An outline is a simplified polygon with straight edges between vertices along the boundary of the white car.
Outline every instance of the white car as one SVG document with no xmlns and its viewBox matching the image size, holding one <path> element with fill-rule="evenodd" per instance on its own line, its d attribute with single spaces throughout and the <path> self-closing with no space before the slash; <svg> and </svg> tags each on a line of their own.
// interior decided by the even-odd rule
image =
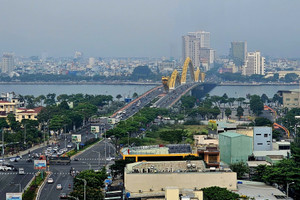
<svg viewBox="0 0 300 200">
<path fill-rule="evenodd" d="M 69 144 L 68 143 L 67 148 L 72 148 L 72 146 L 73 145 Z"/>
<path fill-rule="evenodd" d="M 58 190 L 62 190 L 62 185 L 61 184 L 57 184 L 56 189 Z"/>
<path fill-rule="evenodd" d="M 10 158 L 10 162 L 16 162 L 17 160 L 15 157 L 14 158 Z"/>
<path fill-rule="evenodd" d="M 53 178 L 48 178 L 47 183 L 50 184 L 54 183 L 54 182 Z"/>
</svg>

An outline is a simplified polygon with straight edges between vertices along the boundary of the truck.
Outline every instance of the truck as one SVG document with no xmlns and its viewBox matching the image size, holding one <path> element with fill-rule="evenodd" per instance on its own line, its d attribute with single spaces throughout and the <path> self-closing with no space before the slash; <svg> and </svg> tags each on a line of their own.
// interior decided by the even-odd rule
<svg viewBox="0 0 300 200">
<path fill-rule="evenodd" d="M 19 168 L 18 174 L 20 175 L 24 175 L 25 173 L 24 168 Z"/>
</svg>

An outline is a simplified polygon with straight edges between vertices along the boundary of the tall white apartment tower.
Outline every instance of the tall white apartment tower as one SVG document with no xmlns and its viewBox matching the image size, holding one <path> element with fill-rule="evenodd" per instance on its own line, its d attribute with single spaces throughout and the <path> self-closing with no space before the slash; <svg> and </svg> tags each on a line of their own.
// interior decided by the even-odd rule
<svg viewBox="0 0 300 200">
<path fill-rule="evenodd" d="M 210 32 L 200 31 L 196 31 L 198 32 L 190 32 L 186 35 L 182 36 L 182 42 L 183 40 L 182 49 L 182 54 L 183 61 L 188 57 L 190 57 L 195 68 L 199 67 L 201 63 L 200 49 L 207 48 L 205 49 L 209 49 L 210 47 Z"/>
<path fill-rule="evenodd" d="M 14 63 L 13 54 L 9 53 L 4 53 L 2 59 L 2 68 L 1 66 L 2 73 L 9 74 L 11 74 L 12 70 L 13 72 Z"/>
<path fill-rule="evenodd" d="M 249 52 L 247 55 L 247 57 L 245 65 L 243 71 L 243 75 L 248 75 L 257 74 L 264 75 L 264 68 L 265 58 L 261 56 L 260 52 L 258 51 L 254 52 Z"/>
</svg>

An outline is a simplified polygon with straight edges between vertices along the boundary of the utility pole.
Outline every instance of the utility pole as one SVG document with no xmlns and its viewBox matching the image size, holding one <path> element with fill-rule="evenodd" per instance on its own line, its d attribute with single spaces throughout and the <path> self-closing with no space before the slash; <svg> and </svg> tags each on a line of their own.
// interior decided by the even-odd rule
<svg viewBox="0 0 300 200">
<path fill-rule="evenodd" d="M 26 128 L 27 124 L 25 122 L 24 128 L 25 126 L 24 137 L 24 146 L 26 143 Z"/>
<path fill-rule="evenodd" d="M 105 146 L 105 167 L 106 165 L 106 131 L 104 132 L 105 136 L 105 140 L 104 138 Z"/>
<path fill-rule="evenodd" d="M 2 157 L 4 161 L 4 147 L 5 149 L 4 144 L 4 133 L 2 128 L 0 129 L 2 136 Z"/>
<path fill-rule="evenodd" d="M 77 178 L 75 179 L 82 180 L 84 183 L 84 200 L 86 200 L 86 189 L 87 181 L 85 179 Z"/>
</svg>

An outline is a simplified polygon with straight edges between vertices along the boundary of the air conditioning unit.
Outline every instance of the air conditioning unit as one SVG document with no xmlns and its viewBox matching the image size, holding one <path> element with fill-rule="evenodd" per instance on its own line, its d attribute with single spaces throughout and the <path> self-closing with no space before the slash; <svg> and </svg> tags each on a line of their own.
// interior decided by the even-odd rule
<svg viewBox="0 0 300 200">
<path fill-rule="evenodd" d="M 154 191 L 152 190 L 154 189 L 150 188 L 150 192 Z"/>
<path fill-rule="evenodd" d="M 139 189 L 139 193 L 142 193 L 144 191 L 140 190 Z"/>
<path fill-rule="evenodd" d="M 163 188 L 161 188 L 161 191 L 165 191 L 165 189 Z"/>
</svg>

